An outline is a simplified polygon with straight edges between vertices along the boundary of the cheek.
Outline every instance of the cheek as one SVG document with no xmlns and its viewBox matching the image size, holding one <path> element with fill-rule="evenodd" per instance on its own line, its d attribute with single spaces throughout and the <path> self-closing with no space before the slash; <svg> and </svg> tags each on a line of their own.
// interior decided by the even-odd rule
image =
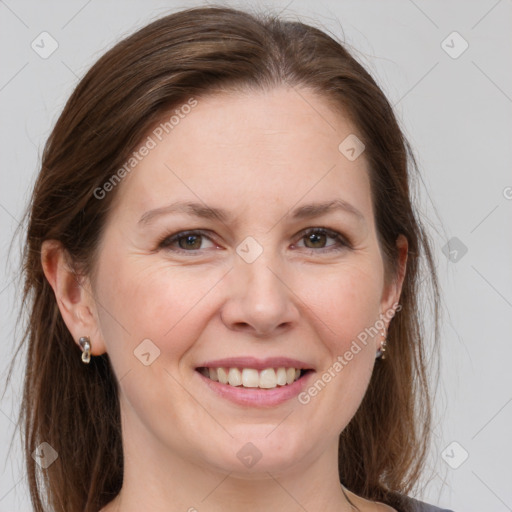
<svg viewBox="0 0 512 512">
<path fill-rule="evenodd" d="M 209 320 L 208 294 L 225 273 L 222 269 L 179 268 L 164 261 L 152 261 L 150 256 L 137 256 L 109 262 L 105 259 L 104 272 L 97 272 L 103 278 L 98 284 L 98 297 L 104 306 L 100 315 L 100 324 L 114 372 L 120 382 L 121 398 L 124 402 L 123 413 L 128 415 L 126 421 L 134 429 L 141 422 L 163 439 L 168 438 L 167 425 L 173 424 L 183 435 L 188 436 L 187 429 L 182 423 L 199 424 L 204 421 L 201 411 L 183 390 L 182 379 L 189 368 L 184 368 L 188 361 L 186 355 L 200 336 Z M 150 364 L 146 366 L 137 356 L 149 352 Z M 179 452 L 179 444 L 173 447 Z"/>
<path fill-rule="evenodd" d="M 208 317 L 205 311 L 206 299 L 209 292 L 222 277 L 223 273 L 221 269 L 171 266 L 165 261 L 154 261 L 149 255 L 137 256 L 129 258 L 121 258 L 110 262 L 105 257 L 103 269 L 98 272 L 99 277 L 97 287 L 98 297 L 100 304 L 100 327 L 110 356 L 113 361 L 124 362 L 123 366 L 133 364 L 133 352 L 143 340 L 149 339 L 159 348 L 161 359 L 170 365 L 176 364 L 178 359 L 191 347 L 208 321 Z"/>
<path fill-rule="evenodd" d="M 347 262 L 326 274 L 325 270 L 319 269 L 314 272 L 306 272 L 300 277 L 301 299 L 311 312 L 312 319 L 316 318 L 315 324 L 322 334 L 323 341 L 330 353 L 332 359 L 343 353 L 350 348 L 352 341 L 358 337 L 364 339 L 364 333 L 369 331 L 374 332 L 371 328 L 379 318 L 382 287 L 382 277 L 372 262 L 353 264 Z"/>
<path fill-rule="evenodd" d="M 302 281 L 302 299 L 310 309 L 311 324 L 314 325 L 315 335 L 321 343 L 318 349 L 323 351 L 323 366 L 300 398 L 301 402 L 309 413 L 309 421 L 312 428 L 322 429 L 326 434 L 337 435 L 344 429 L 356 412 L 366 392 L 372 373 L 375 362 L 375 343 L 372 338 L 381 336 L 377 330 L 372 329 L 379 317 L 380 296 L 382 279 L 375 264 L 340 265 L 329 277 L 309 274 L 308 278 Z M 335 419 L 326 424 L 326 417 Z M 322 287 L 314 286 L 315 282 L 322 283 Z"/>
</svg>

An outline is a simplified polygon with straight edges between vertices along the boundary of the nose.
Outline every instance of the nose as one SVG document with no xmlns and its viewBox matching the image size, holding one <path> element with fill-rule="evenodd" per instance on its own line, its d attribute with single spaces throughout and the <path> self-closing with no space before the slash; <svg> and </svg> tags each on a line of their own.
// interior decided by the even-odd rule
<svg viewBox="0 0 512 512">
<path fill-rule="evenodd" d="M 228 275 L 230 279 L 226 282 L 227 298 L 222 308 L 221 317 L 224 324 L 231 330 L 246 333 L 260 338 L 273 337 L 286 331 L 298 323 L 300 315 L 297 305 L 297 298 L 286 279 L 286 274 L 276 261 L 271 261 L 263 255 L 252 263 L 247 263 L 241 259 L 236 262 L 232 271 Z"/>
</svg>

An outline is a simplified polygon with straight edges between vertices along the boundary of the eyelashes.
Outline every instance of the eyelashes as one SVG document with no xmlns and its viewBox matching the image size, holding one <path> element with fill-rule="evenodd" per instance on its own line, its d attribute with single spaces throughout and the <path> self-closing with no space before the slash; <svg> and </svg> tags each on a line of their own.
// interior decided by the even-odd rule
<svg viewBox="0 0 512 512">
<path fill-rule="evenodd" d="M 350 249 L 352 249 L 352 245 L 348 239 L 336 231 L 327 228 L 318 227 L 314 228 L 309 228 L 300 232 L 297 236 L 298 242 L 305 241 L 304 248 L 308 253 L 328 253 Z M 199 229 L 195 230 L 181 231 L 170 235 L 166 235 L 158 244 L 158 249 L 162 249 L 168 251 L 178 253 L 189 253 L 202 254 L 206 248 L 201 248 L 203 240 L 206 239 L 216 248 L 216 244 L 212 240 L 212 235 L 207 231 Z M 316 244 L 324 242 L 329 245 L 322 247 L 309 247 L 305 245 L 307 243 Z M 334 239 L 334 243 L 328 244 L 327 239 Z M 303 249 L 299 246 L 299 250 Z"/>
<path fill-rule="evenodd" d="M 345 249 L 352 249 L 352 244 L 344 236 L 336 231 L 325 228 L 317 227 L 319 228 L 309 228 L 302 231 L 299 235 L 299 241 L 302 241 L 306 239 L 311 243 L 317 243 L 319 237 L 332 238 L 335 242 L 334 244 L 326 245 L 326 247 L 305 247 L 305 249 L 315 252 L 321 251 L 326 252 L 339 251 Z"/>
<path fill-rule="evenodd" d="M 198 252 L 198 250 L 189 250 L 192 249 L 197 249 L 194 245 L 197 241 L 205 238 L 211 241 L 210 237 L 205 231 L 201 230 L 193 230 L 191 231 L 183 231 L 167 236 L 159 243 L 158 247 L 164 249 L 179 252 Z M 185 244 L 188 244 L 186 250 L 182 247 L 178 248 L 172 247 L 176 242 L 180 242 L 185 239 Z"/>
</svg>

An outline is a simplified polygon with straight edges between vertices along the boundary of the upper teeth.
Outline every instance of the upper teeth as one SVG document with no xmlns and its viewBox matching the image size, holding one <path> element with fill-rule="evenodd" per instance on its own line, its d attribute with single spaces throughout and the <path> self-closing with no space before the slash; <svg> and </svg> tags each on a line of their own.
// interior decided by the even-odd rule
<svg viewBox="0 0 512 512">
<path fill-rule="evenodd" d="M 215 381 L 233 386 L 240 386 L 252 388 L 257 387 L 267 389 L 275 388 L 278 386 L 283 386 L 292 383 L 300 377 L 301 370 L 294 368 L 287 368 L 281 367 L 276 369 L 272 368 L 267 368 L 261 371 L 249 368 L 245 368 L 241 370 L 237 368 L 231 368 L 220 367 L 216 368 L 202 368 L 201 373 L 206 376 Z"/>
</svg>

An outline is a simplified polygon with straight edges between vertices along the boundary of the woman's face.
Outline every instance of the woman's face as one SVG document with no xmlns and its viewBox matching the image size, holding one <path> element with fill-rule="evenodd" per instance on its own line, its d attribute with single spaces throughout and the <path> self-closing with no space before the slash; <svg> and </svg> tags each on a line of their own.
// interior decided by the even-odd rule
<svg viewBox="0 0 512 512">
<path fill-rule="evenodd" d="M 338 436 L 356 412 L 367 387 L 382 337 L 381 314 L 387 314 L 399 297 L 399 285 L 385 287 L 382 255 L 377 240 L 365 152 L 358 157 L 353 137 L 358 131 L 321 99 L 307 91 L 281 88 L 265 93 L 226 93 L 196 99 L 198 103 L 169 130 L 155 129 L 144 142 L 149 148 L 120 184 L 101 242 L 93 287 L 97 310 L 97 332 L 90 337 L 94 348 L 104 345 L 119 381 L 125 449 L 129 455 L 151 454 L 152 461 L 165 456 L 242 475 L 259 471 L 283 471 L 309 464 L 326 454 L 335 458 Z M 310 370 L 292 384 L 284 384 L 295 379 L 295 369 Z M 224 384 L 211 379 L 223 379 L 225 371 L 230 383 Z"/>
</svg>

